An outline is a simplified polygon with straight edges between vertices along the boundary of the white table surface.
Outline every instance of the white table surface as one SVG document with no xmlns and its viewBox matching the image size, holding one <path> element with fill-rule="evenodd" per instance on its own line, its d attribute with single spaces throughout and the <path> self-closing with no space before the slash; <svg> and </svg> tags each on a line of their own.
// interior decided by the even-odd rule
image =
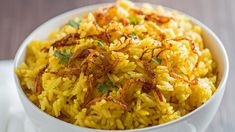
<svg viewBox="0 0 235 132">
<path fill-rule="evenodd" d="M 32 126 L 25 113 L 21 103 L 18 96 L 13 79 L 13 62 L 11 61 L 0 61 L 0 132 L 35 132 L 35 131 Z M 226 91 L 221 106 L 212 122 L 208 128 L 206 132 L 235 132 L 235 121 L 233 113 L 234 115 L 235 106 L 234 99 L 229 101 L 227 101 L 228 98 L 232 99 L 233 97 L 232 93 L 227 90 Z M 232 88 L 231 83 L 228 83 L 227 89 Z M 214 126 L 216 125 L 220 124 L 219 125 L 221 126 Z M 215 131 L 215 128 L 219 128 L 217 129 Z M 228 81 L 232 81 L 231 79 Z"/>
<path fill-rule="evenodd" d="M 35 132 L 34 128 L 33 128 L 31 123 L 27 117 L 25 113 L 21 103 L 18 96 L 13 79 L 13 62 L 11 61 L 0 61 L 0 132 Z"/>
</svg>

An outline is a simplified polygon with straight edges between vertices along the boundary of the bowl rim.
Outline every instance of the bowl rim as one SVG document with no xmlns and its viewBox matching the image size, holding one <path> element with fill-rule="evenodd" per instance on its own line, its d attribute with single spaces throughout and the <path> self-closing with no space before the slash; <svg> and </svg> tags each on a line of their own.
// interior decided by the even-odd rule
<svg viewBox="0 0 235 132">
<path fill-rule="evenodd" d="M 171 10 L 175 10 L 180 13 L 184 15 L 197 25 L 198 25 L 206 32 L 212 36 L 220 50 L 223 55 L 224 70 L 219 84 L 217 87 L 217 89 L 210 99 L 208 100 L 203 104 L 194 110 L 187 114 L 179 118 L 163 124 L 142 128 L 123 130 L 111 130 L 114 131 L 121 132 L 125 131 L 127 132 L 142 131 L 161 128 L 181 122 L 187 119 L 202 109 L 221 93 L 222 90 L 225 90 L 226 82 L 228 77 L 229 69 L 229 62 L 227 53 L 220 39 L 216 35 L 213 31 L 204 24 L 195 18 L 177 9 L 171 8 L 161 5 L 164 9 Z M 66 11 L 65 12 L 55 16 L 44 22 L 35 28 L 23 41 L 17 51 L 15 56 L 14 61 L 13 71 L 18 67 L 18 63 L 19 63 L 21 57 L 20 57 L 24 52 L 25 49 L 29 43 L 28 42 L 33 40 L 32 37 L 36 32 L 45 26 L 55 21 L 60 19 L 64 16 L 68 16 L 72 14 L 75 14 L 84 10 L 88 7 L 90 11 L 100 7 L 102 7 L 106 5 L 112 4 L 114 3 L 98 3 L 100 4 L 95 4 L 83 6 L 81 7 Z M 20 97 L 22 94 L 22 96 L 34 110 L 43 116 L 48 119 L 50 119 L 59 123 L 63 123 L 70 126 L 71 127 L 81 128 L 85 130 L 106 131 L 111 131 L 109 130 L 97 129 L 84 127 L 72 124 L 64 121 L 52 116 L 45 112 L 40 110 L 41 109 L 34 104 L 33 104 L 26 95 L 21 87 L 19 80 L 15 72 L 13 72 L 14 77 L 14 81 L 16 85 L 16 88 Z M 137 5 L 139 5 L 144 3 L 146 2 L 133 2 Z M 153 3 L 154 7 L 155 6 L 159 5 Z"/>
</svg>

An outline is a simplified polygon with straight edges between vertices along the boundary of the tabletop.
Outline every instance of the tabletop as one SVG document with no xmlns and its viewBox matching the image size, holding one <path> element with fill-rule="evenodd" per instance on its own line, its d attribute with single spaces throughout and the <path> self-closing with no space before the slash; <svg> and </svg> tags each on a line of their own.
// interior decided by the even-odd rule
<svg viewBox="0 0 235 132">
<path fill-rule="evenodd" d="M 232 67 L 235 63 L 235 44 L 234 45 L 235 39 L 235 0 L 146 0 L 141 2 L 149 2 L 163 5 L 168 7 L 177 9 L 186 13 L 196 18 L 206 24 L 210 28 L 219 36 L 223 43 L 228 53 L 230 64 L 230 73 L 225 94 L 220 108 L 212 122 L 206 132 L 235 132 L 235 118 L 233 118 L 235 113 L 235 104 L 233 100 L 233 95 L 235 94 L 235 90 L 232 86 L 232 82 L 235 78 L 235 69 Z M 69 10 L 88 5 L 98 3 L 106 2 L 110 2 L 110 0 L 1 0 L 0 9 L 0 60 L 7 59 L 13 59 L 14 56 L 17 49 L 25 37 L 35 28 L 47 20 L 57 15 Z M 142 0 L 134 0 L 140 2 Z"/>
</svg>

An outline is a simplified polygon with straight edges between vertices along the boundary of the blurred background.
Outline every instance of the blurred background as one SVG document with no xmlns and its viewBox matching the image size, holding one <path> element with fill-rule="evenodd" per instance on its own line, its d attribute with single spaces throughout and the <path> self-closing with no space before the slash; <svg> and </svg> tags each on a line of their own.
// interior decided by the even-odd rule
<svg viewBox="0 0 235 132">
<path fill-rule="evenodd" d="M 235 120 L 234 116 L 235 112 L 235 107 L 234 98 L 235 90 L 232 86 L 232 81 L 235 80 L 235 69 L 231 66 L 235 66 L 235 35 L 235 0 L 146 0 L 141 2 L 149 2 L 162 5 L 182 11 L 196 18 L 201 21 L 214 31 L 219 37 L 222 41 L 228 53 L 230 61 L 230 73 L 226 91 L 220 108 L 210 126 L 207 131 L 210 132 L 235 132 Z M 26 36 L 32 32 L 32 30 L 49 19 L 57 15 L 69 10 L 88 5 L 105 2 L 113 2 L 109 0 L 1 0 L 0 9 L 0 60 L 13 59 L 17 49 Z M 134 0 L 140 2 L 142 0 Z"/>
</svg>

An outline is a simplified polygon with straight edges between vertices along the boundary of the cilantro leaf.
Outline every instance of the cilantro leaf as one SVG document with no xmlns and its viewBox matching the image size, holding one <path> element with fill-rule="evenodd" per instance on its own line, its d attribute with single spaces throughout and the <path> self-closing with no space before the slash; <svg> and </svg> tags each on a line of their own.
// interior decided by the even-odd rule
<svg viewBox="0 0 235 132">
<path fill-rule="evenodd" d="M 97 87 L 98 91 L 102 93 L 103 94 L 109 93 L 107 92 L 110 90 L 117 90 L 117 88 L 112 81 L 108 80 L 107 82 L 100 84 L 97 85 Z"/>
<path fill-rule="evenodd" d="M 159 65 L 162 63 L 162 59 L 157 57 L 153 57 L 152 60 L 153 62 Z"/>
<path fill-rule="evenodd" d="M 53 55 L 58 58 L 60 59 L 59 64 L 65 64 L 66 63 L 67 65 L 72 54 L 71 53 L 67 53 L 65 49 L 63 52 L 62 52 L 58 50 L 56 50 Z"/>
<path fill-rule="evenodd" d="M 75 28 L 79 28 L 80 24 L 80 23 L 73 20 L 71 20 L 68 22 L 68 26 L 69 25 Z"/>
<path fill-rule="evenodd" d="M 97 41 L 97 44 L 100 46 L 104 46 L 105 44 L 101 41 Z"/>
<path fill-rule="evenodd" d="M 140 23 L 140 19 L 139 19 L 135 17 L 130 17 L 128 18 L 130 23 L 134 25 L 136 25 Z"/>
<path fill-rule="evenodd" d="M 99 91 L 100 92 L 103 94 L 106 94 L 108 92 L 108 88 L 110 88 L 105 84 L 99 84 L 98 83 L 97 88 Z"/>
</svg>

